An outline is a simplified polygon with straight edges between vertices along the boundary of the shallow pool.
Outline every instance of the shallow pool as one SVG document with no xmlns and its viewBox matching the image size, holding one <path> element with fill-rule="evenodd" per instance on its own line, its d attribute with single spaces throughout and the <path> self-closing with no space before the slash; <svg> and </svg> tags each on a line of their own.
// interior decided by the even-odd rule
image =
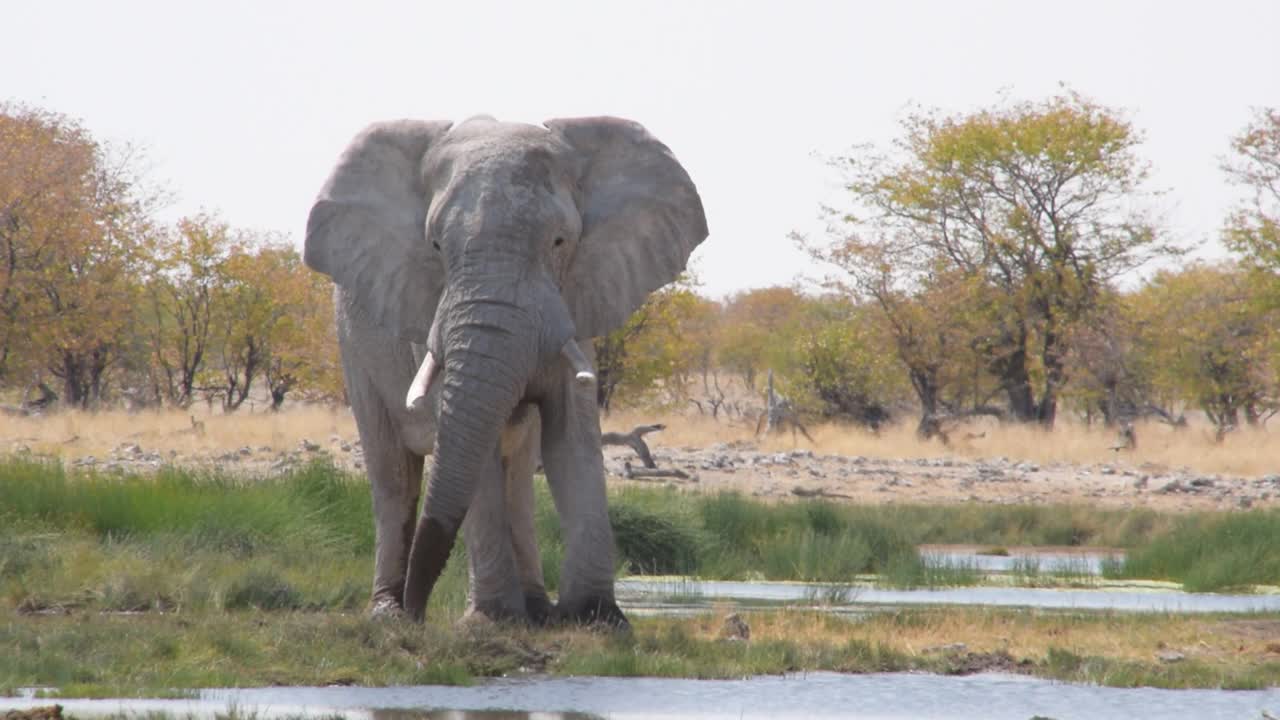
<svg viewBox="0 0 1280 720">
<path fill-rule="evenodd" d="M 907 590 L 890 590 L 861 586 L 838 588 L 823 584 L 682 580 L 653 580 L 633 578 L 619 581 L 616 586 L 619 599 L 624 606 L 643 607 L 655 601 L 675 598 L 688 603 L 721 599 L 769 602 L 804 602 L 823 597 L 828 605 L 833 597 L 842 605 L 855 608 L 918 605 L 985 605 L 989 606 L 1184 613 L 1245 612 L 1280 611 L 1280 595 L 1242 595 L 1190 593 L 1164 589 L 1078 589 L 995 587 L 972 587 Z"/>
<path fill-rule="evenodd" d="M 207 715 L 233 706 L 264 718 L 286 714 L 321 715 L 338 711 L 350 718 L 374 720 L 540 718 L 861 718 L 866 719 L 1027 720 L 1035 715 L 1059 719 L 1195 718 L 1199 720 L 1261 718 L 1264 710 L 1280 717 L 1280 690 L 1248 691 L 1117 689 L 1067 684 L 1000 674 L 954 677 L 908 674 L 847 675 L 818 673 L 802 675 L 757 677 L 731 681 L 672 680 L 649 678 L 543 678 L 493 681 L 474 687 L 307 688 L 287 687 L 204 691 L 196 701 L 63 700 L 65 710 L 77 714 L 164 711 Z M 50 702 L 0 698 L 0 709 Z"/>
</svg>

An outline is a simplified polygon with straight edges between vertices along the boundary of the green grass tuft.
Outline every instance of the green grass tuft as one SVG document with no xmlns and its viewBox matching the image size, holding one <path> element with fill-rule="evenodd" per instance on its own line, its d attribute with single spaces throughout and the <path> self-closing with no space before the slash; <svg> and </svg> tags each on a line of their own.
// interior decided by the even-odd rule
<svg viewBox="0 0 1280 720">
<path fill-rule="evenodd" d="M 1120 578 L 1160 579 L 1181 582 L 1186 590 L 1194 592 L 1210 592 L 1263 584 L 1280 585 L 1280 511 L 1274 509 L 1224 514 L 1186 516 L 1171 530 L 1156 537 L 1148 545 L 1132 550 L 1118 566 L 1109 564 L 1104 567 L 1104 576 Z"/>
</svg>

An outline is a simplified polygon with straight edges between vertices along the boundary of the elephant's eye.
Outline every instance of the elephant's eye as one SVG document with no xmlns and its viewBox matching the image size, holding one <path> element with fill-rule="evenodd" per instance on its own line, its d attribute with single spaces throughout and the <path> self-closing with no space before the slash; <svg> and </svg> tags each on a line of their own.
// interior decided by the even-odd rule
<svg viewBox="0 0 1280 720">
<path fill-rule="evenodd" d="M 564 237 L 556 237 L 554 240 L 554 246 L 561 246 L 565 241 Z"/>
<path fill-rule="evenodd" d="M 438 242 L 433 240 L 432 243 L 433 248 L 438 251 L 440 250 L 440 246 Z"/>
</svg>

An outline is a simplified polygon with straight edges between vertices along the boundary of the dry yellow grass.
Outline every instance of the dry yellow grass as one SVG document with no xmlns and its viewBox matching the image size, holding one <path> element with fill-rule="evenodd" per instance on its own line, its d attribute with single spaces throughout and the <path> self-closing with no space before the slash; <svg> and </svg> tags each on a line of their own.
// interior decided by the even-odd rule
<svg viewBox="0 0 1280 720">
<path fill-rule="evenodd" d="M 667 430 L 647 437 L 652 446 L 701 447 L 738 441 L 754 442 L 762 451 L 781 451 L 804 447 L 818 452 L 889 459 L 952 456 L 971 458 L 1004 457 L 1041 463 L 1095 464 L 1119 461 L 1132 466 L 1150 463 L 1170 468 L 1188 467 L 1199 472 L 1249 476 L 1276 472 L 1280 465 L 1280 440 L 1265 430 L 1242 429 L 1227 436 L 1223 442 L 1215 443 L 1212 432 L 1204 426 L 1177 430 L 1155 422 L 1137 425 L 1138 448 L 1114 452 L 1115 432 L 1064 420 L 1050 433 L 1033 427 L 980 422 L 953 432 L 951 445 L 917 439 L 912 425 L 896 425 L 875 433 L 856 427 L 828 424 L 809 427 L 814 443 L 789 433 L 756 439 L 754 425 L 695 416 L 634 411 L 616 411 L 603 419 L 604 429 L 626 431 L 639 424 L 664 422 Z M 112 411 L 94 413 L 68 412 L 33 418 L 0 416 L 0 453 L 22 445 L 40 453 L 62 456 L 103 455 L 125 443 L 137 443 L 149 452 L 176 452 L 180 457 L 266 445 L 278 450 L 295 448 L 303 439 L 321 442 L 335 434 L 349 440 L 357 437 L 354 421 L 346 408 L 296 407 L 283 412 L 221 414 L 203 412 L 160 411 L 132 413 Z M 200 433 L 193 427 L 192 418 L 204 425 Z"/>
<path fill-rule="evenodd" d="M 630 410 L 613 413 L 602 421 L 606 430 L 626 431 L 637 425 L 663 421 L 668 427 L 662 432 L 647 437 L 651 445 L 704 447 L 717 443 L 751 441 L 767 452 L 806 448 L 822 453 L 890 459 L 953 456 L 977 459 L 999 457 L 1043 463 L 1095 464 L 1121 462 L 1134 466 L 1149 463 L 1169 468 L 1188 467 L 1203 473 L 1247 476 L 1274 473 L 1280 466 L 1280 439 L 1265 430 L 1244 429 L 1231 433 L 1219 444 L 1208 427 L 1193 425 L 1180 431 L 1154 421 L 1136 425 L 1138 448 L 1116 452 L 1117 436 L 1114 430 L 1063 420 L 1051 432 L 1028 426 L 1003 425 L 993 421 L 979 421 L 951 433 L 951 445 L 945 446 L 938 441 L 922 441 L 915 435 L 914 425 L 898 424 L 876 433 L 857 427 L 829 424 L 807 427 L 814 443 L 788 432 L 771 437 L 756 438 L 754 425 L 738 422 L 715 421 L 706 416 L 662 415 Z"/>
<path fill-rule="evenodd" d="M 921 655 L 955 643 L 963 643 L 971 653 L 1005 651 L 1016 658 L 1044 658 L 1052 646 L 1084 656 L 1098 656 L 1116 660 L 1151 662 L 1157 653 L 1170 648 L 1211 664 L 1275 659 L 1268 641 L 1280 627 L 1280 621 L 1265 619 L 1223 619 L 1165 615 L 1083 615 L 1055 612 L 1013 612 L 1001 609 L 949 608 L 930 611 L 873 614 L 863 621 L 846 625 L 838 618 L 810 611 L 745 613 L 753 641 L 777 640 L 805 645 L 827 642 L 850 636 L 895 648 L 910 655 Z M 712 640 L 720 634 L 726 608 L 693 621 L 696 636 Z M 675 621 L 664 619 L 649 621 L 659 625 Z"/>
<path fill-rule="evenodd" d="M 153 411 L 130 413 L 122 411 L 88 412 L 68 412 L 33 418 L 0 417 L 0 434 L 7 442 L 6 451 L 22 445 L 34 452 L 60 456 L 104 455 L 126 443 L 136 443 L 148 452 L 175 453 L 180 457 L 232 450 L 242 447 L 284 449 L 294 448 L 304 439 L 322 443 L 334 433 L 348 439 L 356 436 L 355 424 L 348 411 L 311 407 L 301 407 L 278 413 L 239 413 L 227 415 L 201 412 Z"/>
</svg>

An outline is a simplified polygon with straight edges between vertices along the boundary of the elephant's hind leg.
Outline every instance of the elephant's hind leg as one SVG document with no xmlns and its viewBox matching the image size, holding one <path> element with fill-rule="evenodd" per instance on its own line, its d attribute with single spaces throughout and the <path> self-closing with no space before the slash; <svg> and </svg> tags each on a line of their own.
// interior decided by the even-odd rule
<svg viewBox="0 0 1280 720">
<path fill-rule="evenodd" d="M 358 429 L 371 488 L 375 528 L 375 567 L 371 603 L 373 613 L 398 611 L 402 608 L 409 549 L 413 538 L 415 514 L 421 492 L 424 461 L 421 451 L 426 451 L 428 428 L 412 426 L 407 430 L 403 412 L 393 412 L 390 403 L 398 401 L 397 391 L 402 395 L 414 371 L 414 356 L 409 344 L 395 341 L 376 329 L 361 323 L 347 312 L 341 293 L 337 293 L 339 313 L 338 334 L 350 406 Z M 406 443 L 405 433 L 411 429 L 424 437 L 417 443 Z"/>
<path fill-rule="evenodd" d="M 526 616 L 524 595 L 521 590 L 512 543 L 511 525 L 509 521 L 505 489 L 505 477 L 499 450 L 495 448 L 492 457 L 477 480 L 475 494 L 464 520 L 462 528 L 470 565 L 469 574 L 470 582 L 468 615 L 478 613 L 493 619 L 509 619 L 524 620 Z"/>
<path fill-rule="evenodd" d="M 375 613 L 392 612 L 402 609 L 409 550 L 415 527 L 415 516 L 422 485 L 424 457 L 402 447 L 397 429 L 378 398 L 362 392 L 348 392 L 360 435 L 371 489 L 375 529 L 375 568 L 370 609 Z"/>
<path fill-rule="evenodd" d="M 528 618 L 532 623 L 542 625 L 548 620 L 553 609 L 546 591 L 535 522 L 536 503 L 533 486 L 533 476 L 538 461 L 539 420 L 536 412 L 530 408 L 503 433 L 503 458 L 505 478 L 507 516 L 510 522 L 511 540 Z"/>
</svg>

